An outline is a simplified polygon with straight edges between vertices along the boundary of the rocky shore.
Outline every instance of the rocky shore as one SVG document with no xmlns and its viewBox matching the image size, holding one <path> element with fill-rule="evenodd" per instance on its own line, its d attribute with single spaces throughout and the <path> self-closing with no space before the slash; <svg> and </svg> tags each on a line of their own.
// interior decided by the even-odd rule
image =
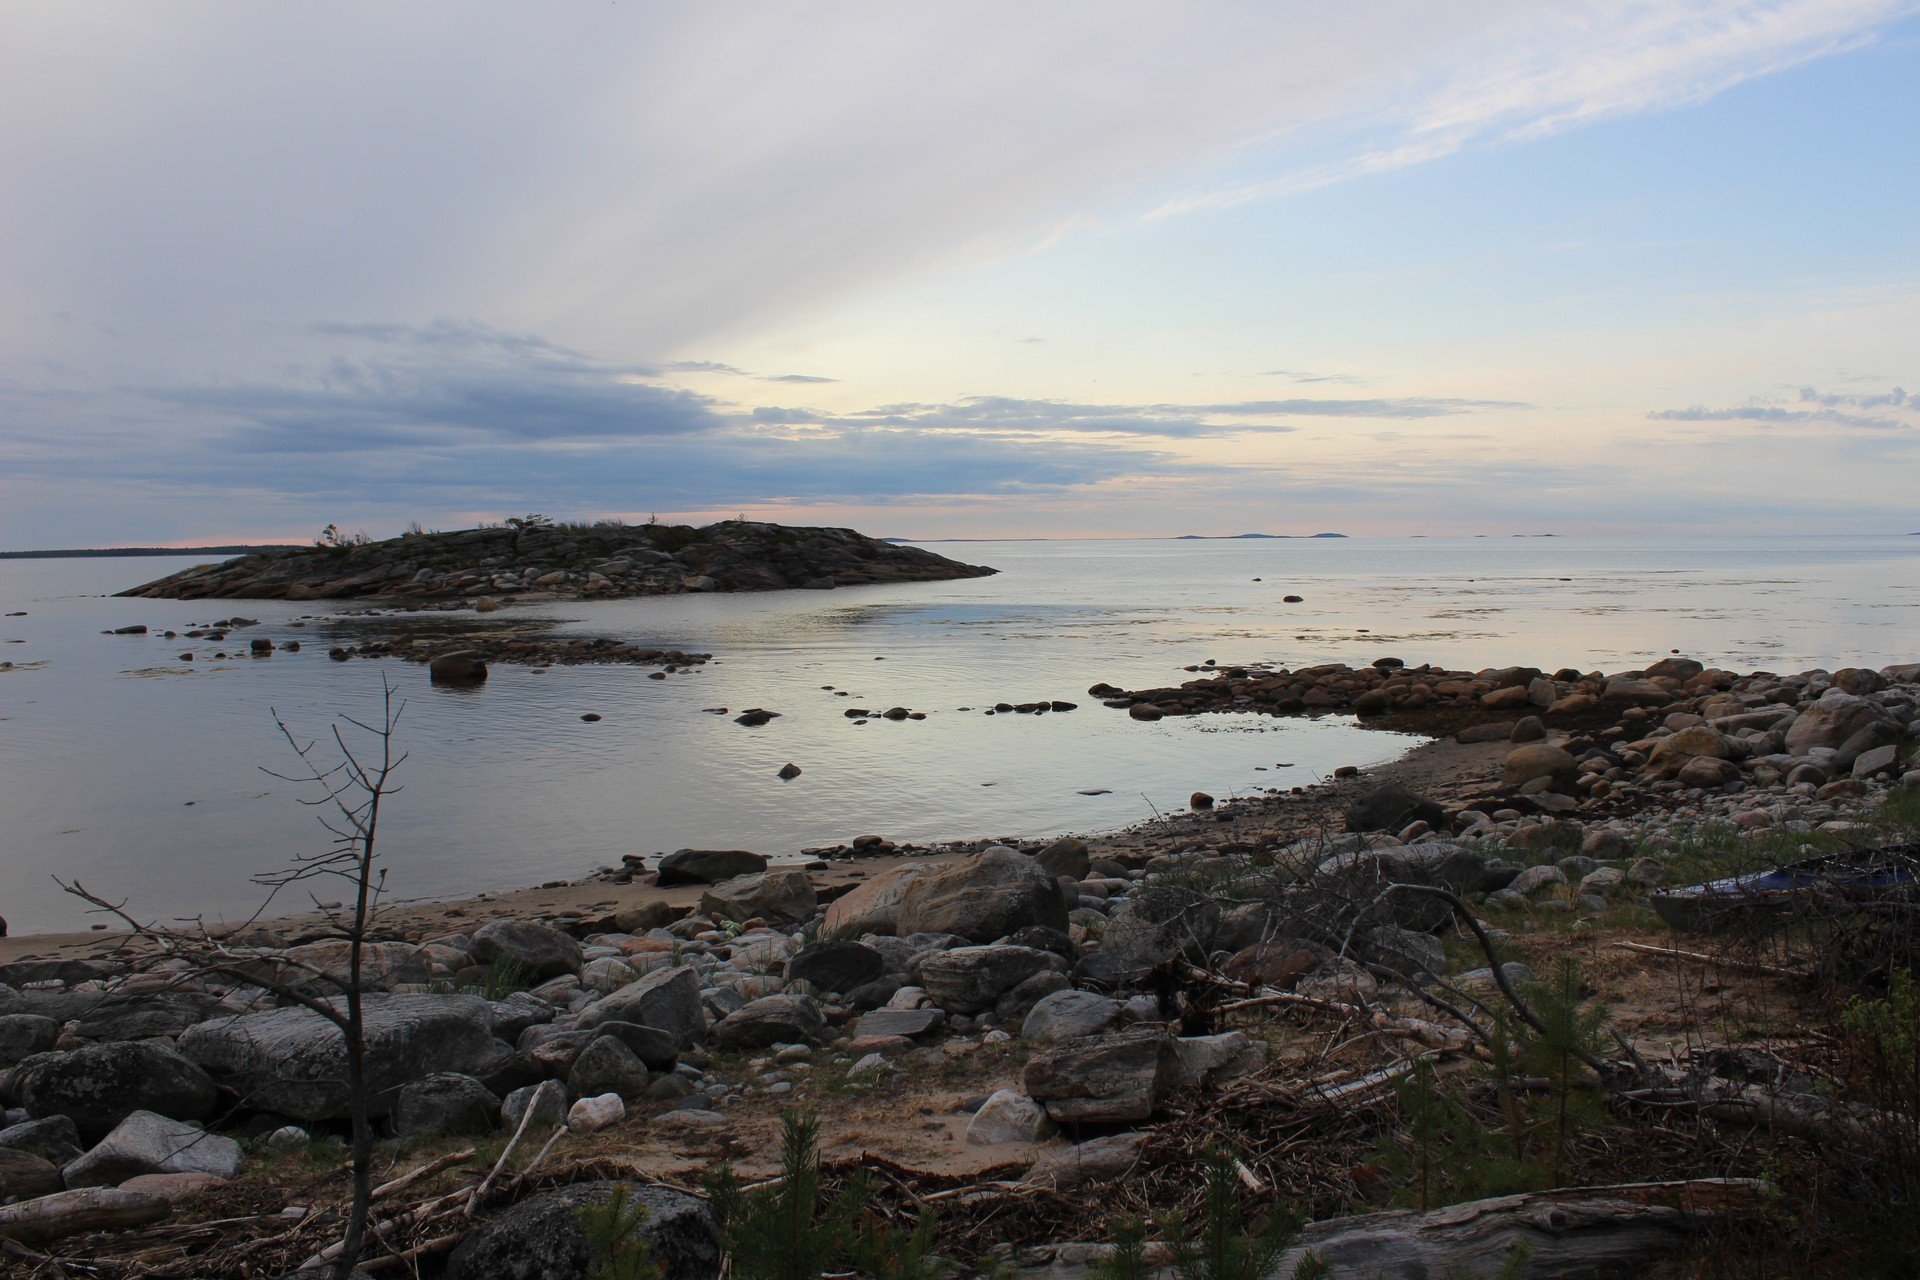
<svg viewBox="0 0 1920 1280">
<path fill-rule="evenodd" d="M 506 599 L 602 599 L 687 593 L 804 589 L 982 577 L 995 570 L 967 565 L 922 549 L 878 540 L 847 529 L 789 526 L 734 520 L 701 527 L 652 524 L 555 525 L 542 522 L 444 532 L 421 532 L 376 542 L 337 541 L 312 547 L 273 551 L 189 569 L 120 593 L 129 597 L 310 600 L 363 599 L 420 602 L 472 602 L 484 609 Z"/>
<path fill-rule="evenodd" d="M 1915 838 L 1914 792 L 1903 780 L 1920 737 L 1920 665 L 1780 674 L 1722 672 L 1676 657 L 1635 672 L 1450 671 L 1399 664 L 1218 670 L 1174 689 L 1091 692 L 1140 719 L 1213 711 L 1356 712 L 1373 721 L 1448 733 L 1395 765 L 1231 803 L 1196 795 L 1190 812 L 1103 838 L 972 844 L 925 860 L 781 866 L 750 850 L 687 850 L 547 891 L 394 911 L 368 956 L 373 1099 L 400 1165 L 525 1125 L 562 1139 L 574 1163 L 496 1187 L 458 1231 L 393 1229 L 433 1275 L 586 1275 L 551 1257 L 579 1205 L 628 1184 L 653 1210 L 646 1229 L 673 1280 L 715 1275 L 720 1236 L 693 1182 L 721 1155 L 752 1165 L 780 1110 L 797 1103 L 823 1114 L 830 1154 L 879 1161 L 913 1202 L 943 1193 L 968 1247 L 1032 1277 L 1083 1277 L 1103 1250 L 1078 1243 L 1136 1187 L 1171 1187 L 1193 1164 L 1196 1136 L 1276 1107 L 1294 1138 L 1244 1169 L 1248 1186 L 1284 1186 L 1319 1220 L 1308 1234 L 1334 1276 L 1449 1274 L 1447 1223 L 1382 1211 L 1365 1173 L 1410 1062 L 1472 1064 L 1486 1006 L 1555 964 L 1571 942 L 1642 949 L 1595 970 L 1631 1059 L 1606 1066 L 1642 1094 L 1737 1096 L 1692 1004 L 1787 972 L 1715 971 L 1713 984 L 1664 1005 L 1638 985 L 1649 952 L 1683 957 L 1647 919 L 1648 895 L 1708 868 L 1700 849 L 1747 867 L 1786 840 L 1804 851 Z M 346 1113 L 339 1035 L 322 1018 L 231 972 L 217 976 L 102 940 L 26 958 L 23 939 L 0 967 L 0 1201 L 0 1236 L 46 1198 L 112 1186 L 142 1221 L 229 1219 L 285 1177 L 289 1157 L 335 1144 Z M 271 1247 L 234 1228 L 179 1236 L 204 1275 L 278 1275 L 338 1234 L 338 1212 L 306 1199 L 273 1219 Z M 1679 1177 L 1672 1160 L 1758 1175 L 1757 1160 L 1650 1129 L 1638 1144 L 1596 1143 L 1566 1185 Z M 340 975 L 345 944 L 310 920 L 228 937 L 227 953 L 267 974 Z M 1592 1205 L 1514 1228 L 1547 1260 L 1596 1237 Z M 1697 1206 L 1659 1231 L 1641 1262 L 1682 1249 L 1703 1221 Z M 99 1243 L 47 1236 L 35 1246 L 78 1258 Z M 1381 1269 L 1383 1241 L 1427 1271 Z M 1297 1177 L 1324 1128 L 1328 1163 Z M 888 853 L 877 836 L 835 853 Z M 966 1237 L 972 1212 L 997 1225 Z"/>
</svg>

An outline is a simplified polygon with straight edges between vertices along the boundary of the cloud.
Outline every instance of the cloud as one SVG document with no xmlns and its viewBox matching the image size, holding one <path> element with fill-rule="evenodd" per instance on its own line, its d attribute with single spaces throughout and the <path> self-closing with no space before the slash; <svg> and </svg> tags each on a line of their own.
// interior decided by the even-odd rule
<svg viewBox="0 0 1920 1280">
<path fill-rule="evenodd" d="M 1265 370 L 1256 376 L 1267 377 L 1284 377 L 1298 383 L 1328 383 L 1358 385 L 1367 383 L 1372 380 L 1361 375 L 1344 374 L 1316 374 L 1304 371 L 1281 369 Z"/>
<path fill-rule="evenodd" d="M 765 375 L 760 380 L 769 382 L 793 384 L 815 384 L 836 383 L 840 379 L 823 376 L 791 373 L 778 375 Z"/>
<path fill-rule="evenodd" d="M 1808 386 L 1800 389 L 1796 400 L 1789 405 L 1759 401 L 1717 408 L 1697 404 L 1683 408 L 1651 411 L 1647 416 L 1652 420 L 1701 423 L 1718 422 L 1750 423 L 1763 428 L 1789 428 L 1805 426 L 1835 426 L 1858 431 L 1897 432 L 1920 430 L 1920 403 L 1898 386 L 1885 393 L 1868 395 L 1825 393 Z"/>
</svg>

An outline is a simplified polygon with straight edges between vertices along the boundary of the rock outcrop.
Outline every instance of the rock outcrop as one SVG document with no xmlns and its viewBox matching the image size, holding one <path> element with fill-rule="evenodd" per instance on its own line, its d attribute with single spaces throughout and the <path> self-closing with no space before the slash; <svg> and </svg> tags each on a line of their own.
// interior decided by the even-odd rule
<svg viewBox="0 0 1920 1280">
<path fill-rule="evenodd" d="M 734 520 L 703 527 L 606 524 L 483 528 L 407 535 L 383 541 L 271 551 L 188 569 L 119 594 L 155 598 L 386 599 L 400 601 L 521 598 L 616 598 L 693 592 L 774 590 L 957 579 L 990 575 L 994 569 L 964 564 L 919 548 L 881 541 L 847 529 L 789 526 Z"/>
</svg>

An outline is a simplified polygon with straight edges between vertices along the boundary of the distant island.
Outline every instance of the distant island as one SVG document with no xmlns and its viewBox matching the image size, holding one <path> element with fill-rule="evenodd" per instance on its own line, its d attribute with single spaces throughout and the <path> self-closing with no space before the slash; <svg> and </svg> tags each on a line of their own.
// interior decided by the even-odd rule
<svg viewBox="0 0 1920 1280">
<path fill-rule="evenodd" d="M 1348 535 L 1336 532 L 1321 532 L 1310 535 L 1282 535 L 1252 532 L 1235 535 L 1179 535 L 1175 540 L 1298 540 L 1321 539 L 1345 539 Z"/>
<path fill-rule="evenodd" d="M 330 532 L 321 544 L 272 550 L 191 568 L 118 594 L 137 597 L 316 600 L 372 597 L 392 601 L 494 601 L 498 597 L 538 599 L 616 598 L 700 592 L 756 591 L 958 579 L 991 575 L 994 569 L 964 564 L 929 551 L 892 544 L 847 529 L 801 527 L 735 520 L 699 527 L 659 524 L 559 524 L 532 515 L 495 526 L 444 532 L 417 531 L 377 542 Z"/>
<path fill-rule="evenodd" d="M 0 559 L 97 558 L 218 555 L 223 556 L 251 555 L 298 549 L 298 544 L 242 545 L 181 547 L 134 547 L 55 549 L 0 551 Z"/>
</svg>

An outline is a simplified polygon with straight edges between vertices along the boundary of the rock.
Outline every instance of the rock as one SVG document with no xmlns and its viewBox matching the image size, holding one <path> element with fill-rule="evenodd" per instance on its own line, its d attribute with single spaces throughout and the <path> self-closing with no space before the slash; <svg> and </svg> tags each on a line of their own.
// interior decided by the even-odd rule
<svg viewBox="0 0 1920 1280">
<path fill-rule="evenodd" d="M 1616 675 L 1607 679 L 1603 688 L 1602 698 L 1610 702 L 1652 707 L 1665 706 L 1675 699 L 1664 687 L 1652 680 L 1621 675 Z"/>
<path fill-rule="evenodd" d="M 790 869 L 736 877 L 710 888 L 701 895 L 700 908 L 703 913 L 718 919 L 744 921 L 757 918 L 776 923 L 799 924 L 811 918 L 817 909 L 817 898 L 806 871 Z"/>
<path fill-rule="evenodd" d="M 19 1123 L 0 1130 L 0 1148 L 19 1150 L 40 1156 L 56 1166 L 63 1166 L 83 1153 L 79 1132 L 72 1119 L 65 1115 L 52 1115 Z"/>
<path fill-rule="evenodd" d="M 1075 837 L 1064 837 L 1048 845 L 1036 855 L 1036 860 L 1044 871 L 1057 879 L 1063 877 L 1079 880 L 1086 878 L 1091 867 L 1086 842 Z"/>
<path fill-rule="evenodd" d="M 536 922 L 516 920 L 496 920 L 481 927 L 472 934 L 469 952 L 475 963 L 484 966 L 499 964 L 516 969 L 530 983 L 537 983 L 566 974 L 576 973 L 582 965 L 582 949 L 576 940 L 559 930 Z"/>
<path fill-rule="evenodd" d="M 1190 797 L 1190 808 L 1194 810 L 1207 810 L 1214 807 L 1215 801 L 1213 796 L 1202 791 L 1194 791 Z"/>
<path fill-rule="evenodd" d="M 1149 1120 L 1174 1076 L 1175 1058 L 1170 1036 L 1159 1030 L 1132 1030 L 1094 1037 L 1042 1051 L 1028 1060 L 1022 1076 L 1027 1095 L 1043 1106 L 1054 1121 L 1064 1123 L 1119 1123 Z"/>
<path fill-rule="evenodd" d="M 610 1093 L 578 1099 L 568 1110 L 566 1121 L 568 1128 L 581 1133 L 595 1132 L 619 1123 L 626 1117 L 626 1106 L 618 1093 Z"/>
<path fill-rule="evenodd" d="M 987 1146 L 1014 1143 L 1036 1143 L 1051 1137 L 1055 1127 L 1042 1107 L 1026 1096 L 1013 1090 L 1001 1089 L 992 1094 L 973 1115 L 965 1131 L 964 1141 L 970 1145 Z"/>
<path fill-rule="evenodd" d="M 1894 745 L 1885 745 L 1861 752 L 1854 760 L 1851 772 L 1853 779 L 1865 779 L 1880 774 L 1894 775 L 1898 773 L 1898 747 Z"/>
<path fill-rule="evenodd" d="M 1023 1176 L 1022 1181 L 1066 1192 L 1090 1183 L 1110 1185 L 1125 1177 L 1137 1164 L 1140 1150 L 1148 1135 L 1136 1132 L 1119 1134 L 1095 1139 L 1044 1155 Z"/>
<path fill-rule="evenodd" d="M 1801 711 L 1785 734 L 1785 750 L 1792 755 L 1805 755 L 1817 748 L 1838 748 L 1857 733 L 1871 726 L 1889 724 L 1892 718 L 1881 706 L 1865 698 L 1831 689 L 1810 706 Z"/>
<path fill-rule="evenodd" d="M 640 1024 L 618 1021 L 608 1021 L 598 1024 L 597 1030 L 618 1040 L 653 1071 L 671 1071 L 685 1047 L 677 1036 L 669 1032 Z"/>
<path fill-rule="evenodd" d="M 1627 869 L 1626 878 L 1630 883 L 1644 887 L 1656 886 L 1665 882 L 1667 875 L 1664 865 L 1654 858 L 1644 857 L 1638 859 Z"/>
<path fill-rule="evenodd" d="M 1375 787 L 1360 794 L 1349 807 L 1346 818 L 1346 829 L 1351 832 L 1385 831 L 1396 832 L 1416 821 L 1424 821 L 1436 829 L 1445 826 L 1446 812 L 1435 802 L 1399 786 L 1389 784 Z"/>
<path fill-rule="evenodd" d="M 0 1067 L 11 1066 L 32 1055 L 52 1050 L 60 1034 L 60 1024 L 52 1018 L 35 1014 L 19 1013 L 0 1015 Z"/>
<path fill-rule="evenodd" d="M 1222 964 L 1221 971 L 1228 979 L 1257 988 L 1268 987 L 1283 991 L 1293 990 L 1302 978 L 1311 973 L 1329 957 L 1325 948 L 1299 940 L 1278 940 L 1250 945 L 1238 951 Z"/>
<path fill-rule="evenodd" d="M 568 1086 L 576 1096 L 591 1097 L 613 1094 L 630 1103 L 644 1098 L 650 1079 L 650 1073 L 644 1061 L 621 1041 L 610 1035 L 599 1035 L 575 1058 L 568 1073 Z"/>
<path fill-rule="evenodd" d="M 1543 888 L 1567 883 L 1567 876 L 1557 866 L 1543 865 L 1523 869 L 1507 887 L 1507 891 L 1524 897 L 1532 894 Z"/>
<path fill-rule="evenodd" d="M 677 917 L 676 909 L 661 900 L 651 900 L 617 911 L 613 917 L 616 931 L 631 934 L 641 934 L 655 928 L 661 928 L 673 922 Z"/>
<path fill-rule="evenodd" d="M 1705 756 L 1688 759 L 1679 769 L 1675 777 L 1683 786 L 1704 789 L 1713 789 L 1740 778 L 1740 768 L 1731 761 Z"/>
<path fill-rule="evenodd" d="M 741 876 L 762 873 L 768 869 L 768 858 L 764 855 L 743 850 L 707 850 L 686 848 L 674 851 L 661 859 L 658 868 L 657 883 L 662 887 L 683 884 L 715 884 Z"/>
<path fill-rule="evenodd" d="M 270 1110 L 305 1122 L 346 1117 L 345 1038 L 336 1026 L 311 1009 L 291 1007 L 200 1023 L 180 1038 L 181 1052 L 215 1075 L 226 1079 L 255 1109 Z M 363 999 L 371 1114 L 384 1117 L 401 1085 L 437 1072 L 482 1074 L 502 1051 L 492 1034 L 487 1002 L 471 996 L 374 994 Z"/>
<path fill-rule="evenodd" d="M 652 970 L 634 982 L 590 1004 L 579 1014 L 578 1025 L 593 1028 L 608 1022 L 631 1022 L 670 1033 L 682 1047 L 701 1043 L 706 1037 L 706 1021 L 697 974 L 688 966 Z"/>
<path fill-rule="evenodd" d="M 953 934 L 977 942 L 989 942 L 1033 924 L 1066 931 L 1068 911 L 1058 881 L 1025 855 L 1007 847 L 997 846 L 953 863 L 926 870 L 901 893 L 896 931 L 905 934 L 924 932 Z"/>
<path fill-rule="evenodd" d="M 1514 725 L 1508 738 L 1514 743 L 1526 743 L 1542 741 L 1549 735 L 1546 726 L 1538 716 L 1529 715 L 1521 718 Z"/>
<path fill-rule="evenodd" d="M 785 975 L 788 981 L 805 981 L 822 991 L 844 993 L 879 978 L 886 969 L 885 958 L 872 947 L 853 941 L 830 941 L 809 944 L 786 961 Z"/>
<path fill-rule="evenodd" d="M 1571 755 L 1562 748 L 1545 743 L 1532 743 L 1518 747 L 1508 755 L 1503 767 L 1502 780 L 1508 788 L 1517 788 L 1537 779 L 1571 780 L 1577 771 L 1577 763 Z"/>
<path fill-rule="evenodd" d="M 1608 828 L 1597 828 L 1587 832 L 1582 840 L 1580 851 L 1585 856 L 1601 859 L 1615 859 L 1631 856 L 1633 851 L 1632 841 L 1622 833 Z"/>
<path fill-rule="evenodd" d="M 861 1017 L 855 1027 L 855 1035 L 861 1038 L 890 1037 L 915 1038 L 943 1028 L 946 1022 L 946 1012 L 937 1008 L 920 1009 L 880 1009 L 869 1012 Z"/>
<path fill-rule="evenodd" d="M 1516 723 L 1504 722 L 1495 722 L 1466 726 L 1455 733 L 1455 741 L 1464 744 L 1511 741 Z"/>
<path fill-rule="evenodd" d="M 476 651 L 463 650 L 440 655 L 432 659 L 429 664 L 429 675 L 431 683 L 451 685 L 472 685 L 484 682 L 488 674 L 488 668 L 482 655 Z"/>
<path fill-rule="evenodd" d="M 617 957 L 604 957 L 584 963 L 580 971 L 580 986 L 589 991 L 604 994 L 618 989 L 633 981 L 638 975 L 633 967 Z"/>
<path fill-rule="evenodd" d="M 120 1190 L 139 1194 L 157 1196 L 172 1204 L 182 1203 L 206 1192 L 230 1185 L 228 1179 L 211 1173 L 192 1171 L 144 1174 L 124 1180 L 119 1185 Z M 366 1275 L 356 1268 L 355 1275 Z"/>
<path fill-rule="evenodd" d="M 308 1147 L 312 1140 L 310 1133 L 305 1129 L 296 1125 L 286 1125 L 275 1129 L 267 1135 L 266 1145 L 272 1153 L 288 1153 Z"/>
<path fill-rule="evenodd" d="M 1258 1069 L 1266 1060 L 1266 1046 L 1241 1031 L 1230 1031 L 1214 1035 L 1182 1037 L 1174 1041 L 1175 1064 L 1171 1087 L 1184 1090 L 1219 1084 Z"/>
<path fill-rule="evenodd" d="M 1100 943 L 1100 952 L 1127 974 L 1139 975 L 1181 957 L 1204 959 L 1220 920 L 1220 905 L 1204 895 L 1178 886 L 1162 885 L 1142 889 L 1112 912 Z"/>
<path fill-rule="evenodd" d="M 1121 1021 L 1121 1008 L 1117 1001 L 1094 992 L 1070 989 L 1058 991 L 1039 1000 L 1027 1015 L 1021 1027 L 1021 1037 L 1036 1044 L 1065 1044 L 1114 1029 Z"/>
<path fill-rule="evenodd" d="M 783 765 L 777 772 L 777 776 L 783 780 L 791 780 L 801 775 L 803 770 L 798 766 L 790 762 Z"/>
<path fill-rule="evenodd" d="M 146 1111 L 135 1111 L 124 1119 L 94 1147 L 61 1171 L 68 1188 L 111 1186 L 141 1174 L 199 1172 L 230 1179 L 238 1174 L 244 1161 L 237 1141 L 207 1132 L 199 1126 Z"/>
<path fill-rule="evenodd" d="M 454 1249 L 447 1260 L 446 1280 L 585 1280 L 605 1259 L 598 1257 L 582 1223 L 582 1208 L 606 1202 L 618 1186 L 624 1190 L 629 1204 L 645 1212 L 636 1233 L 660 1268 L 660 1280 L 712 1280 L 719 1272 L 720 1251 L 716 1224 L 704 1203 L 688 1195 L 637 1182 L 585 1182 L 538 1193 L 497 1214 Z"/>
<path fill-rule="evenodd" d="M 896 867 L 878 875 L 828 903 L 826 918 L 822 923 L 823 931 L 829 934 L 894 934 L 899 932 L 900 904 L 908 889 L 926 874 L 918 867 Z"/>
<path fill-rule="evenodd" d="M 35 1055 L 13 1067 L 0 1090 L 35 1116 L 66 1115 L 72 1119 L 83 1139 L 95 1141 L 137 1110 L 152 1112 L 178 1120 L 202 1120 L 212 1115 L 216 1104 L 216 1085 L 204 1070 L 173 1050 L 146 1042 L 121 1042 L 85 1046 L 76 1050 Z"/>
<path fill-rule="evenodd" d="M 1008 945 L 984 945 L 957 948 L 928 954 L 918 965 L 919 982 L 933 1002 L 950 1015 L 970 1015 L 992 1007 L 1002 996 L 1037 973 L 1053 968 L 1052 954 L 1032 948 Z"/>
<path fill-rule="evenodd" d="M 1689 761 L 1698 758 L 1711 758 L 1719 760 L 1736 760 L 1743 752 L 1733 739 L 1714 729 L 1701 724 L 1681 729 L 1657 740 L 1648 754 L 1647 770 L 1659 777 L 1672 777 L 1678 775 Z"/>
<path fill-rule="evenodd" d="M 1151 703 L 1143 702 L 1136 702 L 1127 708 L 1131 718 L 1138 721 L 1157 721 L 1163 718 L 1163 713 L 1159 707 Z"/>
<path fill-rule="evenodd" d="M 493 1093 L 476 1078 L 458 1073 L 436 1073 L 402 1086 L 396 1094 L 391 1116 L 394 1133 L 403 1138 L 456 1137 L 483 1135 L 491 1131 L 499 1103 Z"/>
<path fill-rule="evenodd" d="M 60 1168 L 40 1155 L 16 1148 L 0 1147 L 0 1202 L 21 1199 L 30 1199 L 59 1192 L 64 1186 Z"/>
<path fill-rule="evenodd" d="M 288 963 L 284 967 L 268 960 L 277 978 L 311 988 L 318 995 L 344 994 L 351 975 L 351 944 L 343 939 L 328 939 L 293 947 L 278 954 Z M 361 967 L 363 989 L 385 988 L 397 983 L 426 983 L 432 979 L 431 960 L 424 948 L 401 943 L 370 943 L 362 946 Z M 205 1009 L 178 1029 L 212 1016 L 212 1009 Z M 301 976 L 307 970 L 316 970 L 325 978 Z"/>
<path fill-rule="evenodd" d="M 826 1026 L 817 1006 L 806 997 L 789 993 L 759 997 L 723 1018 L 714 1028 L 714 1041 L 721 1049 L 759 1049 L 782 1043 L 823 1044 L 827 1038 Z"/>
<path fill-rule="evenodd" d="M 1368 951 L 1373 962 L 1416 976 L 1421 973 L 1436 976 L 1445 973 L 1445 955 L 1441 944 L 1428 933 L 1413 931 L 1390 924 L 1367 929 L 1365 936 Z"/>
<path fill-rule="evenodd" d="M 508 1094 L 501 1107 L 501 1126 L 508 1133 L 516 1132 L 524 1119 L 530 1132 L 555 1128 L 566 1122 L 568 1107 L 567 1087 L 559 1081 L 550 1079 L 516 1089 Z"/>
</svg>

